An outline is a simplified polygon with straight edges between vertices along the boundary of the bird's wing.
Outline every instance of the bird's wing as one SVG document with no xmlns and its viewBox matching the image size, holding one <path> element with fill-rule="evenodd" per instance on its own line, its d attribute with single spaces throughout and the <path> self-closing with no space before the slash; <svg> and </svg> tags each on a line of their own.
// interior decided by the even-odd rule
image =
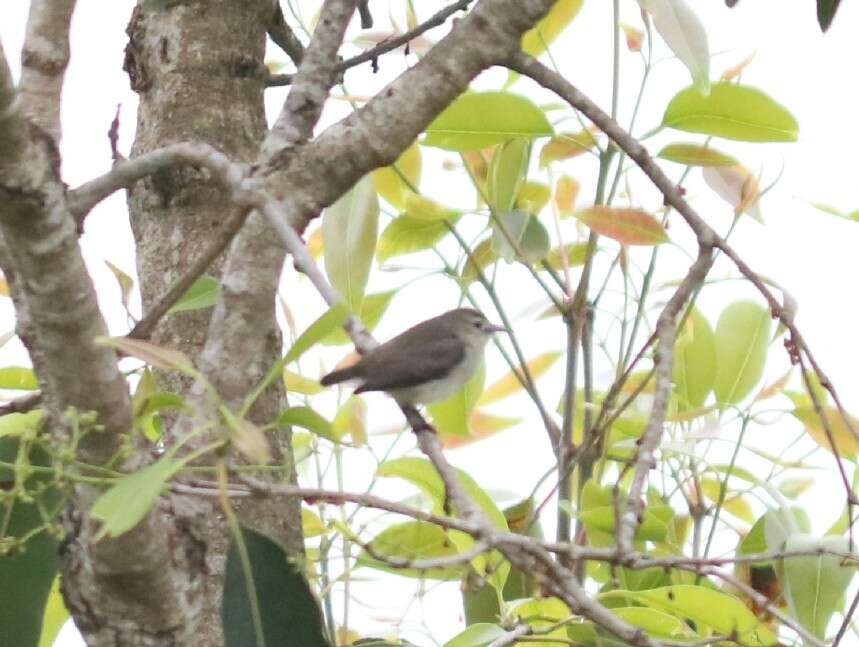
<svg viewBox="0 0 859 647">
<path fill-rule="evenodd" d="M 414 340 L 396 338 L 380 347 L 362 361 L 362 373 L 366 378 L 364 384 L 355 392 L 374 391 L 385 391 L 398 388 L 405 388 L 442 378 L 449 373 L 451 369 L 462 361 L 465 355 L 465 348 L 462 342 L 453 336 L 415 344 L 409 343 Z"/>
</svg>

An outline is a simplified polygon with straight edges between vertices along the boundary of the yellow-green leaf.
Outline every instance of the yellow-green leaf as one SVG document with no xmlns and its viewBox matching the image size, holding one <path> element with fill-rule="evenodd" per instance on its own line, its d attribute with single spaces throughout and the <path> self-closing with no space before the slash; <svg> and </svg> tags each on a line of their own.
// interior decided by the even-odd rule
<svg viewBox="0 0 859 647">
<path fill-rule="evenodd" d="M 308 430 L 322 437 L 335 442 L 339 440 L 334 433 L 330 422 L 312 408 L 307 406 L 292 406 L 281 413 L 277 420 L 278 424 L 282 425 L 297 426 Z"/>
<path fill-rule="evenodd" d="M 662 122 L 663 126 L 685 131 L 750 142 L 792 142 L 798 139 L 799 125 L 791 113 L 763 92 L 755 88 L 726 82 L 712 84 L 709 95 L 705 96 L 692 86 L 680 91 L 667 106 Z"/>
<path fill-rule="evenodd" d="M 334 330 L 343 324 L 350 314 L 348 309 L 342 302 L 334 305 L 309 326 L 299 337 L 281 361 L 281 365 L 284 366 L 296 360 L 314 345 L 318 343 Z"/>
<path fill-rule="evenodd" d="M 414 520 L 389 526 L 370 541 L 372 553 L 364 552 L 358 557 L 358 564 L 394 573 L 402 577 L 409 577 L 448 580 L 462 578 L 464 568 L 460 566 L 422 570 L 394 566 L 382 560 L 377 559 L 372 555 L 379 555 L 394 560 L 410 561 L 431 559 L 456 556 L 459 551 L 443 529 L 436 525 L 425 521 Z"/>
<path fill-rule="evenodd" d="M 509 371 L 501 378 L 485 390 L 478 403 L 482 406 L 498 401 L 511 395 L 522 388 L 522 384 L 513 371 Z M 562 354 L 559 350 L 541 354 L 527 362 L 527 366 L 534 381 L 546 373 Z M 523 375 L 521 365 L 515 370 L 519 375 Z"/>
<path fill-rule="evenodd" d="M 487 184 L 488 204 L 498 213 L 503 213 L 511 210 L 527 175 L 528 166 L 530 155 L 530 143 L 528 139 L 516 138 L 504 142 L 494 154 L 490 164 Z"/>
<path fill-rule="evenodd" d="M 469 417 L 482 393 L 485 379 L 485 366 L 482 362 L 474 376 L 456 394 L 442 401 L 428 405 L 427 409 L 432 417 L 434 425 L 440 436 L 466 436 L 470 435 L 469 426 Z"/>
<path fill-rule="evenodd" d="M 662 224 L 652 215 L 641 209 L 603 206 L 599 205 L 580 210 L 573 215 L 595 232 L 613 239 L 625 245 L 655 245 L 669 241 L 668 236 Z"/>
<path fill-rule="evenodd" d="M 445 220 L 425 220 L 412 218 L 405 215 L 401 215 L 393 220 L 384 230 L 379 239 L 376 255 L 379 261 L 383 262 L 393 257 L 432 248 L 450 232 Z"/>
<path fill-rule="evenodd" d="M 540 182 L 530 181 L 525 181 L 521 187 L 515 201 L 515 209 L 534 215 L 539 214 L 548 202 L 551 196 L 551 191 L 548 185 Z"/>
<path fill-rule="evenodd" d="M 574 212 L 577 197 L 581 187 L 579 182 L 575 179 L 567 175 L 563 175 L 556 181 L 555 194 L 555 203 L 561 215 L 570 215 Z"/>
<path fill-rule="evenodd" d="M 365 295 L 361 305 L 360 318 L 365 327 L 369 331 L 373 331 L 384 315 L 391 301 L 397 292 L 395 291 L 384 292 Z M 351 340 L 343 328 L 337 328 L 319 342 L 324 345 L 336 345 L 349 344 Z"/>
<path fill-rule="evenodd" d="M 673 374 L 674 392 L 681 410 L 686 411 L 702 406 L 713 387 L 716 375 L 716 357 L 715 338 L 712 328 L 706 318 L 696 308 L 687 319 L 683 327 L 679 330 L 675 344 Z"/>
<path fill-rule="evenodd" d="M 708 146 L 691 143 L 674 143 L 666 146 L 658 153 L 657 157 L 670 161 L 689 166 L 729 166 L 738 164 L 736 158 L 716 150 Z"/>
<path fill-rule="evenodd" d="M 689 585 L 676 585 L 641 591 L 617 590 L 603 593 L 599 596 L 601 600 L 614 599 L 628 599 L 680 617 L 687 618 L 702 626 L 708 627 L 721 635 L 736 635 L 743 644 L 763 647 L 777 644 L 777 639 L 761 620 L 739 600 L 727 594 L 709 587 Z"/>
<path fill-rule="evenodd" d="M 522 36 L 522 51 L 537 57 L 546 51 L 548 46 L 553 42 L 574 19 L 580 11 L 584 0 L 558 0 L 544 17 L 530 30 Z"/>
<path fill-rule="evenodd" d="M 331 425 L 333 435 L 339 442 L 348 434 L 355 445 L 364 445 L 367 440 L 367 405 L 361 397 L 353 395 L 339 408 Z"/>
<path fill-rule="evenodd" d="M 314 395 L 322 391 L 323 388 L 318 380 L 306 377 L 298 373 L 284 369 L 283 376 L 284 387 L 287 392 L 298 393 L 304 395 Z"/>
<path fill-rule="evenodd" d="M 422 165 L 421 151 L 416 141 L 401 154 L 394 165 L 375 170 L 372 175 L 374 187 L 380 196 L 397 209 L 403 209 L 407 198 L 414 193 L 411 187 L 419 188 Z M 402 175 L 408 180 L 408 184 L 404 181 Z"/>
<path fill-rule="evenodd" d="M 425 145 L 457 151 L 465 151 L 485 148 L 518 137 L 530 139 L 553 135 L 553 129 L 542 110 L 528 98 L 505 91 L 468 92 L 460 96 L 429 125 L 426 131 Z"/>
<path fill-rule="evenodd" d="M 31 391 L 39 388 L 38 380 L 32 368 L 15 366 L 0 367 L 0 389 L 19 390 L 27 390 Z"/>
<path fill-rule="evenodd" d="M 587 254 L 588 247 L 587 243 L 572 243 L 552 249 L 548 252 L 544 260 L 554 269 L 559 270 L 563 269 L 563 264 L 562 255 L 566 255 L 566 261 L 570 267 L 575 267 L 584 264 Z"/>
<path fill-rule="evenodd" d="M 214 306 L 220 293 L 220 285 L 217 278 L 208 275 L 204 275 L 199 277 L 176 303 L 167 311 L 171 314 L 188 311 L 210 308 Z"/>
<path fill-rule="evenodd" d="M 859 434 L 859 419 L 848 414 L 849 422 L 835 406 L 826 405 L 821 408 L 828 422 L 838 456 L 852 458 L 859 454 L 859 440 L 851 431 L 851 427 Z M 797 419 L 803 423 L 808 434 L 818 445 L 831 452 L 833 451 L 832 444 L 829 439 L 824 426 L 813 406 L 802 406 L 794 409 L 792 413 Z"/>
<path fill-rule="evenodd" d="M 455 436 L 446 436 L 441 438 L 442 445 L 447 449 L 453 449 L 470 444 L 491 436 L 501 431 L 522 423 L 522 418 L 513 418 L 498 416 L 479 409 L 474 409 L 469 416 L 469 425 L 470 433 L 469 437 Z"/>
<path fill-rule="evenodd" d="M 430 198 L 417 194 L 412 193 L 405 197 L 405 210 L 402 215 L 418 220 L 431 221 L 450 219 L 456 217 L 460 212 L 456 210 L 448 207 Z"/>
<path fill-rule="evenodd" d="M 166 483 L 182 467 L 182 463 L 166 456 L 153 463 L 133 473 L 123 476 L 110 488 L 97 498 L 90 512 L 92 517 L 103 522 L 101 527 L 95 537 L 96 541 L 106 536 L 115 537 L 125 533 L 139 523 L 155 503 Z"/>
<path fill-rule="evenodd" d="M 769 311 L 754 301 L 738 301 L 725 308 L 720 317 L 716 327 L 715 336 L 717 367 L 714 388 L 717 401 L 720 405 L 733 405 L 741 401 L 755 388 L 762 376 L 765 367 L 771 331 L 771 316 Z"/>
<path fill-rule="evenodd" d="M 301 510 L 302 522 L 302 529 L 304 537 L 308 538 L 322 535 L 326 533 L 326 528 L 320 517 L 313 511 L 303 506 Z"/>
<path fill-rule="evenodd" d="M 322 218 L 323 250 L 325 270 L 333 286 L 337 288 L 352 312 L 359 312 L 369 274 L 376 245 L 379 210 L 378 198 L 369 177 L 364 177 L 335 203 L 325 210 Z"/>
<path fill-rule="evenodd" d="M 468 285 L 479 277 L 479 270 L 482 270 L 493 263 L 498 260 L 498 255 L 493 247 L 492 238 L 486 238 L 473 249 L 462 270 L 461 277 L 464 286 Z"/>
</svg>

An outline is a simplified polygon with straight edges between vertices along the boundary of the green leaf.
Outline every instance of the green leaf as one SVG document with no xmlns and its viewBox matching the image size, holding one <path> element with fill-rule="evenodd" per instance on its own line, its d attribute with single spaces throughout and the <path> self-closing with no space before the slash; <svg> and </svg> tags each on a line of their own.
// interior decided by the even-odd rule
<svg viewBox="0 0 859 647">
<path fill-rule="evenodd" d="M 283 379 L 285 391 L 305 395 L 314 395 L 322 391 L 324 387 L 322 387 L 318 380 L 306 377 L 298 373 L 284 369 L 283 374 Z"/>
<path fill-rule="evenodd" d="M 726 82 L 712 84 L 710 94 L 705 96 L 692 87 L 682 90 L 670 102 L 663 117 L 662 125 L 687 132 L 700 133 L 735 140 L 755 142 L 792 142 L 797 140 L 799 127 L 793 115 L 767 95 L 758 89 Z"/>
<path fill-rule="evenodd" d="M 655 245 L 667 242 L 669 238 L 662 224 L 652 214 L 640 209 L 598 205 L 577 211 L 574 216 L 595 232 L 613 239 L 625 245 Z"/>
<path fill-rule="evenodd" d="M 405 457 L 386 461 L 381 464 L 376 472 L 378 477 L 397 477 L 408 481 L 423 491 L 433 501 L 435 510 L 442 511 L 446 501 L 445 488 L 442 480 L 435 468 L 429 460 L 415 457 Z M 488 494 L 476 483 L 472 477 L 460 469 L 456 469 L 456 474 L 462 487 L 476 505 L 483 510 L 495 526 L 504 530 L 508 530 L 506 518 Z"/>
<path fill-rule="evenodd" d="M 684 585 L 676 585 L 641 591 L 618 590 L 603 593 L 599 596 L 601 600 L 625 598 L 682 618 L 686 618 L 701 626 L 712 628 L 717 634 L 732 635 L 736 632 L 741 643 L 760 647 L 778 644 L 776 638 L 754 614 L 739 600 L 725 593 L 704 586 Z"/>
<path fill-rule="evenodd" d="M 44 412 L 40 408 L 26 413 L 13 413 L 0 417 L 0 438 L 11 436 L 16 436 L 28 438 L 32 438 L 37 431 Z"/>
<path fill-rule="evenodd" d="M 855 574 L 855 566 L 843 564 L 843 557 L 821 554 L 786 558 L 780 568 L 785 597 L 789 604 L 792 616 L 818 638 L 825 640 L 830 619 L 834 613 L 843 611 L 844 594 Z M 784 546 L 784 551 L 810 551 L 819 550 L 849 553 L 851 548 L 848 538 L 831 536 L 820 538 L 802 534 L 789 537 Z"/>
<path fill-rule="evenodd" d="M 503 91 L 468 92 L 460 96 L 429 125 L 426 131 L 425 145 L 456 151 L 466 151 L 485 148 L 516 138 L 533 138 L 553 135 L 553 129 L 542 110 L 529 99 L 519 95 Z"/>
<path fill-rule="evenodd" d="M 530 140 L 518 138 L 504 142 L 496 151 L 490 162 L 487 186 L 488 200 L 489 206 L 499 213 L 508 212 L 513 208 L 518 195 L 527 175 L 530 152 Z"/>
<path fill-rule="evenodd" d="M 365 295 L 361 305 L 360 315 L 360 319 L 367 330 L 372 332 L 378 324 L 385 313 L 391 301 L 397 292 L 395 289 L 391 291 Z M 341 327 L 333 331 L 319 342 L 324 345 L 341 345 L 351 343 L 351 339 Z"/>
<path fill-rule="evenodd" d="M 379 261 L 383 262 L 393 257 L 432 248 L 448 234 L 449 230 L 445 220 L 427 220 L 412 218 L 405 215 L 401 215 L 393 220 L 383 231 L 378 242 L 377 257 Z"/>
<path fill-rule="evenodd" d="M 19 390 L 26 390 L 31 391 L 39 388 L 38 380 L 32 368 L 14 366 L 0 367 L 0 389 Z"/>
<path fill-rule="evenodd" d="M 818 22 L 823 32 L 827 31 L 831 24 L 841 0 L 817 0 L 817 12 Z"/>
<path fill-rule="evenodd" d="M 331 423 L 309 406 L 293 406 L 281 413 L 277 420 L 277 424 L 285 426 L 297 426 L 308 430 L 316 434 L 333 442 L 337 442 L 338 439 L 333 432 Z"/>
<path fill-rule="evenodd" d="M 191 311 L 213 307 L 216 303 L 220 292 L 220 285 L 218 279 L 207 275 L 203 275 L 198 278 L 178 301 L 169 309 L 168 313 L 173 314 L 180 312 Z"/>
<path fill-rule="evenodd" d="M 90 513 L 92 517 L 103 522 L 101 527 L 95 537 L 96 541 L 106 536 L 117 537 L 132 529 L 140 522 L 154 505 L 169 479 L 182 468 L 183 463 L 167 455 L 157 461 L 135 472 L 123 476 L 111 487 L 96 499 Z"/>
<path fill-rule="evenodd" d="M 428 522 L 415 520 L 394 525 L 385 529 L 370 541 L 371 552 L 363 552 L 358 558 L 358 564 L 385 571 L 404 577 L 449 580 L 460 579 L 463 574 L 464 566 L 427 569 L 418 569 L 391 565 L 374 557 L 381 556 L 404 562 L 454 556 L 458 554 L 457 548 L 441 527 Z"/>
<path fill-rule="evenodd" d="M 355 445 L 364 445 L 367 440 L 367 404 L 361 397 L 353 395 L 339 408 L 332 424 L 332 433 L 339 442 L 348 434 Z"/>
<path fill-rule="evenodd" d="M 612 613 L 628 623 L 645 630 L 650 637 L 672 639 L 690 639 L 697 636 L 686 623 L 672 615 L 660 610 L 646 607 L 635 606 L 631 607 L 612 608 Z"/>
<path fill-rule="evenodd" d="M 771 332 L 771 315 L 767 309 L 752 301 L 738 301 L 725 308 L 718 321 L 715 333 L 715 343 L 717 366 L 714 388 L 717 401 L 720 405 L 732 405 L 738 403 L 751 393 L 763 375 Z"/>
<path fill-rule="evenodd" d="M 376 244 L 378 229 L 379 203 L 371 178 L 366 175 L 335 203 L 325 210 L 322 218 L 323 252 L 326 272 L 332 284 L 343 296 L 347 305 L 352 312 L 359 312 L 368 279 Z"/>
<path fill-rule="evenodd" d="M 295 562 L 296 556 L 291 556 L 279 545 L 267 537 L 242 526 L 238 542 L 235 536 L 229 548 L 225 567 L 222 617 L 225 647 L 330 647 L 325 635 L 322 613 L 301 569 Z"/>
<path fill-rule="evenodd" d="M 350 315 L 349 310 L 342 302 L 334 305 L 306 329 L 299 337 L 281 361 L 281 367 L 287 365 L 296 360 L 314 345 L 318 343 L 334 330 L 342 325 Z"/>
<path fill-rule="evenodd" d="M 492 642 L 506 633 L 504 629 L 495 624 L 485 623 L 476 623 L 469 626 L 463 631 L 453 638 L 444 644 L 444 647 L 484 647 Z"/>
<path fill-rule="evenodd" d="M 656 157 L 688 166 L 732 166 L 739 163 L 737 159 L 707 146 L 691 143 L 675 143 L 665 146 Z"/>
<path fill-rule="evenodd" d="M 302 524 L 302 532 L 305 538 L 309 538 L 322 535 L 326 533 L 326 527 L 319 515 L 312 510 L 304 507 L 301 508 Z"/>
<path fill-rule="evenodd" d="M 706 318 L 696 308 L 688 318 L 683 327 L 678 333 L 675 346 L 673 373 L 674 391 L 681 410 L 695 409 L 703 405 L 713 386 L 717 371 L 715 338 L 712 328 Z"/>
<path fill-rule="evenodd" d="M 566 639 L 566 629 L 563 625 L 548 631 L 553 625 L 558 625 L 573 615 L 570 609 L 560 599 L 552 597 L 542 597 L 544 598 L 528 599 L 514 603 L 513 607 L 510 612 L 513 617 L 517 617 L 523 622 L 537 629 L 549 632 L 544 634 L 545 640 L 528 641 L 528 647 L 558 647 L 560 643 L 551 639 L 554 638 L 562 640 Z"/>
<path fill-rule="evenodd" d="M 447 220 L 453 219 L 459 215 L 460 211 L 448 207 L 432 199 L 422 195 L 414 194 L 410 194 L 405 200 L 404 212 L 402 215 L 418 220 L 430 221 Z"/>
<path fill-rule="evenodd" d="M 471 379 L 456 393 L 447 399 L 428 405 L 427 410 L 431 414 L 434 426 L 441 437 L 450 436 L 470 436 L 469 417 L 477 402 L 483 390 L 485 379 L 485 365 L 482 361 L 480 366 Z"/>
<path fill-rule="evenodd" d="M 670 506 L 665 503 L 646 507 L 643 519 L 636 532 L 635 536 L 636 540 L 645 540 L 661 542 L 667 539 L 670 529 L 670 525 L 673 521 L 674 513 Z M 617 513 L 614 505 L 594 507 L 579 514 L 580 518 L 589 531 L 595 530 L 610 534 L 614 534 Z"/>
<path fill-rule="evenodd" d="M 534 181 L 525 181 L 520 189 L 515 201 L 514 209 L 534 215 L 539 214 L 546 205 L 551 197 L 551 189 L 547 184 Z"/>
<path fill-rule="evenodd" d="M 419 188 L 422 165 L 421 151 L 416 141 L 401 154 L 394 165 L 378 169 L 372 173 L 373 185 L 380 196 L 397 209 L 404 209 L 407 196 L 414 195 L 412 188 L 402 179 L 401 174 L 408 180 L 412 187 Z"/>
<path fill-rule="evenodd" d="M 124 308 L 128 309 L 131 294 L 134 284 L 133 278 L 118 267 L 106 259 L 105 264 L 114 276 L 120 289 L 121 297 L 121 302 Z"/>
<path fill-rule="evenodd" d="M 547 48 L 577 16 L 585 0 L 558 0 L 544 17 L 530 30 L 522 36 L 522 50 L 526 53 L 538 57 L 547 50 Z"/>
<path fill-rule="evenodd" d="M 583 265 L 587 257 L 587 253 L 588 247 L 587 243 L 570 243 L 563 246 L 552 249 L 548 252 L 544 260 L 554 269 L 559 270 L 563 269 L 562 249 L 566 256 L 566 260 L 570 267 L 574 267 Z"/>
<path fill-rule="evenodd" d="M 492 243 L 494 251 L 509 263 L 516 259 L 531 264 L 538 262 L 544 258 L 549 251 L 550 243 L 548 232 L 536 216 L 517 211 L 510 211 L 498 214 L 497 219 L 493 219 L 492 226 L 493 230 Z"/>
</svg>

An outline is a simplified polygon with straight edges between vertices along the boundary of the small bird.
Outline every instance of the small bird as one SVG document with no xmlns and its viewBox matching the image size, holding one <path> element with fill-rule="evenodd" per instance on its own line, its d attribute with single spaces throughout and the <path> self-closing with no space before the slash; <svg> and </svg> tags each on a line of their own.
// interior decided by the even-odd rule
<svg viewBox="0 0 859 647">
<path fill-rule="evenodd" d="M 355 392 L 386 391 L 401 405 L 427 404 L 445 399 L 453 395 L 472 377 L 480 363 L 486 343 L 494 332 L 506 331 L 504 327 L 491 324 L 480 311 L 468 308 L 455 309 L 416 325 L 367 353 L 354 365 L 328 373 L 320 381 L 322 385 L 327 386 L 353 380 L 361 382 Z"/>
</svg>

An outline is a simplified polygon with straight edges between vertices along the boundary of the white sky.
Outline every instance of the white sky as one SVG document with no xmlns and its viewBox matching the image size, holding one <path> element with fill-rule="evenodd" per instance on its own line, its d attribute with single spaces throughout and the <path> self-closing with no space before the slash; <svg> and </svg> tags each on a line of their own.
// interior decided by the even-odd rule
<svg viewBox="0 0 859 647">
<path fill-rule="evenodd" d="M 798 321 L 818 359 L 854 411 L 859 409 L 856 385 L 855 286 L 859 225 L 819 213 L 808 205 L 809 200 L 824 202 L 846 211 L 859 208 L 855 156 L 859 141 L 855 118 L 858 104 L 855 63 L 859 58 L 859 39 L 855 37 L 859 5 L 845 1 L 829 33 L 823 37 L 816 26 L 813 1 L 743 0 L 735 10 L 727 10 L 721 1 L 691 2 L 708 29 L 713 60 L 712 79 L 756 50 L 756 57 L 743 76 L 743 82 L 761 88 L 791 110 L 800 123 L 800 142 L 789 145 L 749 145 L 717 141 L 715 146 L 740 158 L 748 168 L 762 171 L 765 186 L 784 169 L 778 185 L 763 200 L 764 228 L 745 218 L 734 237 L 735 246 L 756 269 L 783 284 L 800 304 Z M 121 149 L 128 152 L 133 133 L 136 100 L 121 69 L 126 25 L 133 1 L 79 0 L 72 33 L 72 56 L 64 99 L 63 174 L 71 187 L 109 169 L 110 155 L 106 134 L 117 104 L 122 104 Z M 452 460 L 472 472 L 487 489 L 526 494 L 549 460 L 543 437 L 536 429 L 521 428 L 451 454 Z M 609 2 L 587 0 L 581 15 L 553 51 L 561 71 L 602 105 L 607 107 L 611 84 Z M 133 275 L 134 262 L 123 194 L 102 203 L 88 219 L 82 244 L 113 333 L 126 331 L 115 282 L 102 261 L 109 260 Z M 378 331 L 381 339 L 456 303 L 456 293 L 440 279 L 431 279 L 399 295 Z M 669 97 L 690 82 L 685 70 L 658 41 L 655 68 L 639 122 L 642 133 L 657 124 Z M 6 0 L 0 6 L 0 39 L 16 75 L 28 1 Z M 731 209 L 710 194 L 696 172 L 686 186 L 693 204 L 722 232 L 729 222 Z M 433 597 L 426 610 L 444 640 L 455 632 L 460 600 L 447 593 Z M 368 95 L 401 67 L 401 56 L 382 58 L 383 73 L 367 82 L 367 72 L 351 71 L 345 80 L 352 94 Z M 839 511 L 843 496 L 832 482 L 815 491 L 815 509 L 822 512 L 815 528 L 823 530 Z M 713 322 L 726 301 L 754 294 L 735 282 L 706 292 L 701 305 Z M 623 115 L 628 113 L 640 76 L 640 59 L 623 51 L 622 69 Z M 469 202 L 458 200 L 450 174 L 427 172 L 422 190 L 453 205 Z M 381 613 L 367 612 L 366 625 L 381 633 L 403 612 L 398 598 L 387 595 Z M 754 444 L 777 453 L 785 441 L 781 426 L 759 429 Z M 511 271 L 509 280 L 526 291 L 508 308 L 514 314 L 536 301 L 539 296 L 523 277 Z M 520 333 L 530 354 L 547 350 L 543 328 L 522 326 Z M 782 353 L 775 349 L 767 377 L 779 376 L 787 367 Z M 14 326 L 10 305 L 0 301 L 0 334 Z M 625 22 L 639 25 L 637 5 L 631 0 L 622 1 Z M 648 144 L 653 153 L 667 142 L 695 139 L 674 132 Z M 2 352 L 3 363 L 24 361 L 21 350 L 10 343 Z M 374 273 L 374 285 L 399 285 L 403 277 Z M 569 169 L 587 184 L 589 162 L 575 161 Z M 326 124 L 349 109 L 345 102 L 335 102 L 326 115 Z M 489 355 L 490 382 L 503 370 L 496 352 Z M 275 114 L 285 90 L 273 90 L 268 96 L 271 115 Z M 421 17 L 429 16 L 441 2 L 415 2 Z M 287 294 L 309 294 L 289 275 L 284 288 Z M 489 74 L 478 82 L 482 87 L 497 87 L 501 74 Z M 385 1 L 372 2 L 378 22 L 385 22 Z M 665 256 L 680 272 L 683 255 L 671 252 Z M 653 196 L 636 184 L 636 199 L 654 200 Z M 425 296 L 431 288 L 446 296 L 429 303 Z M 513 90 L 532 94 L 532 86 L 520 81 Z M 382 399 L 371 399 L 371 409 L 386 410 Z M 682 223 L 677 220 L 671 233 L 682 237 Z M 526 400 L 516 400 L 519 415 L 528 405 Z M 338 358 L 336 351 L 325 356 L 328 366 Z M 675 165 L 665 165 L 674 178 L 680 173 Z M 318 310 L 299 317 L 306 325 Z M 727 275 L 727 266 L 720 265 L 716 275 Z M 390 2 L 400 16 L 400 3 Z M 535 94 L 539 102 L 553 99 Z M 61 645 L 76 645 L 71 637 Z"/>
</svg>

